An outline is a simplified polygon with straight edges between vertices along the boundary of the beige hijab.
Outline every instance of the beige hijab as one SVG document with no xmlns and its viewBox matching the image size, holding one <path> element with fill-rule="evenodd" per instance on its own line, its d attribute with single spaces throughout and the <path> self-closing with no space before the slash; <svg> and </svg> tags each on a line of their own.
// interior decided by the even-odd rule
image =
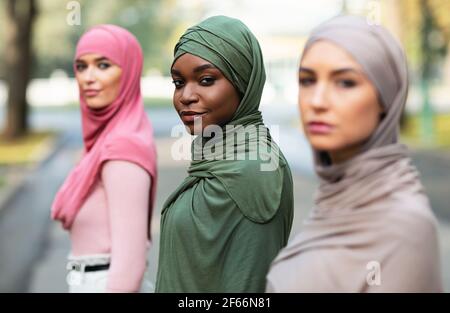
<svg viewBox="0 0 450 313">
<path fill-rule="evenodd" d="M 305 51 L 317 40 L 327 40 L 345 49 L 363 68 L 367 76 L 375 86 L 386 114 L 376 130 L 364 145 L 359 155 L 344 163 L 334 166 L 325 152 L 314 150 L 315 170 L 321 180 L 314 207 L 302 230 L 274 260 L 267 278 L 267 291 L 272 292 L 438 292 L 442 291 L 436 221 L 431 210 L 417 171 L 411 164 L 407 148 L 398 143 L 400 117 L 407 98 L 408 84 L 406 59 L 402 48 L 387 30 L 380 26 L 371 26 L 362 18 L 351 16 L 339 16 L 315 28 L 305 47 Z"/>
</svg>

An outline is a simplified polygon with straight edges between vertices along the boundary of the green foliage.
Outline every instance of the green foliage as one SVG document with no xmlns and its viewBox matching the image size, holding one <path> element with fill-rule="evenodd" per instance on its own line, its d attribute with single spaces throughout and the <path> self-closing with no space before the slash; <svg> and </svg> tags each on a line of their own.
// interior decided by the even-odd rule
<svg viewBox="0 0 450 313">
<path fill-rule="evenodd" d="M 422 138 L 421 129 L 421 115 L 413 115 L 407 116 L 404 127 L 402 131 L 402 136 L 405 141 L 409 144 L 413 146 L 431 146 L 442 148 L 450 148 L 450 114 L 439 114 L 432 117 L 434 126 L 433 143 L 423 142 Z"/>
<path fill-rule="evenodd" d="M 69 1 L 38 0 L 39 14 L 33 29 L 34 35 L 33 77 L 47 77 L 56 69 L 63 69 L 69 76 L 73 76 L 72 61 L 77 41 L 83 33 L 94 25 L 103 24 L 114 24 L 124 27 L 134 34 L 142 45 L 145 59 L 144 68 L 144 73 L 152 70 L 167 74 L 172 57 L 173 40 L 174 24 L 180 22 L 176 20 L 177 14 L 176 0 L 130 0 L 126 1 L 120 0 L 97 1 L 91 0 L 78 0 L 81 6 L 81 25 L 68 25 L 67 20 L 67 15 L 72 12 L 65 7 Z M 0 17 L 4 10 L 4 6 L 0 5 Z M 1 35 L 2 23 L 0 18 L 0 37 Z M 1 54 L 1 39 L 0 41 L 0 56 Z"/>
<path fill-rule="evenodd" d="M 448 52 L 448 47 L 450 43 L 450 1 L 446 0 L 395 0 L 399 1 L 402 14 L 403 36 L 410 64 L 415 71 L 418 79 L 426 78 L 428 80 L 439 79 L 443 61 Z"/>
<path fill-rule="evenodd" d="M 3 55 L 5 40 L 4 41 L 5 35 L 5 4 L 1 2 L 0 7 L 0 79 L 4 79 L 5 75 L 4 62 L 2 62 L 2 61 L 4 57 Z"/>
</svg>

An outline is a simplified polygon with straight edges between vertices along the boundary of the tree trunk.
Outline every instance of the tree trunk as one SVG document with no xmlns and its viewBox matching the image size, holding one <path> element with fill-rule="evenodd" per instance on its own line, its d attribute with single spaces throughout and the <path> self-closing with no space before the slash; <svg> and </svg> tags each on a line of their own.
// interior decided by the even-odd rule
<svg viewBox="0 0 450 313">
<path fill-rule="evenodd" d="M 421 89 L 423 105 L 422 107 L 421 122 L 421 135 L 423 144 L 428 145 L 432 145 L 434 141 L 434 130 L 433 111 L 430 100 L 430 81 L 432 77 L 433 62 L 436 55 L 431 45 L 430 38 L 431 33 L 435 29 L 433 23 L 434 18 L 432 14 L 431 9 L 427 0 L 420 0 L 420 6 L 422 13 L 421 45 L 421 61 L 422 65 L 421 78 Z"/>
<path fill-rule="evenodd" d="M 6 80 L 9 87 L 8 98 L 7 103 L 6 126 L 4 130 L 4 135 L 6 139 L 13 139 L 26 134 L 28 127 L 28 122 L 27 118 L 28 112 L 28 107 L 26 99 L 27 86 L 30 78 L 31 70 L 31 55 L 32 27 L 33 21 L 37 11 L 35 0 L 7 0 L 6 5 L 6 31 L 5 58 Z"/>
</svg>

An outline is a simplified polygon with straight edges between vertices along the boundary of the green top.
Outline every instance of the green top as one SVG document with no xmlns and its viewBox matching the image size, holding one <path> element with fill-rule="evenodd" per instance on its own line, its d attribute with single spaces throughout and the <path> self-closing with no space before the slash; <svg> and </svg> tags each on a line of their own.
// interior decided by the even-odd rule
<svg viewBox="0 0 450 313">
<path fill-rule="evenodd" d="M 160 250 L 156 292 L 265 292 L 265 278 L 271 262 L 288 241 L 293 217 L 293 188 L 291 172 L 285 158 L 270 136 L 268 129 L 264 127 L 261 114 L 258 109 L 265 81 L 265 74 L 261 50 L 255 37 L 245 25 L 238 20 L 222 16 L 217 16 L 208 19 L 186 31 L 175 48 L 175 60 L 186 52 L 201 57 L 218 67 L 241 94 L 242 100 L 232 120 L 228 125 L 237 126 L 232 129 L 223 127 L 223 136 L 207 140 L 199 136 L 193 142 L 193 160 L 188 171 L 189 175 L 165 203 L 162 212 Z M 226 145 L 229 138 L 236 139 L 234 146 Z M 224 159 L 230 156 L 238 156 L 235 160 Z M 212 151 L 211 146 L 224 148 Z"/>
</svg>

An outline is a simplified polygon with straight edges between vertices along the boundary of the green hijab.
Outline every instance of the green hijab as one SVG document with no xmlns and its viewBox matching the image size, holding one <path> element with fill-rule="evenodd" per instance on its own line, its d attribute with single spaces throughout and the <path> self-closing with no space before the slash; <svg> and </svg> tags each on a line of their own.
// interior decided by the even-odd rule
<svg viewBox="0 0 450 313">
<path fill-rule="evenodd" d="M 219 68 L 224 75 L 234 86 L 243 99 L 230 124 L 236 125 L 240 124 L 244 125 L 248 123 L 262 123 L 261 114 L 258 110 L 266 78 L 262 54 L 258 41 L 245 24 L 239 20 L 223 16 L 215 16 L 205 20 L 199 24 L 188 29 L 180 39 L 175 48 L 175 53 L 174 62 L 181 56 L 186 53 L 192 54 L 208 61 L 212 64 Z"/>
<path fill-rule="evenodd" d="M 224 192 L 234 201 L 245 216 L 256 223 L 266 223 L 274 216 L 280 206 L 283 182 L 284 172 L 288 167 L 285 159 L 278 147 L 272 140 L 268 129 L 264 126 L 259 106 L 266 78 L 262 54 L 258 41 L 246 25 L 239 20 L 223 16 L 215 16 L 205 20 L 199 24 L 188 29 L 180 39 L 174 50 L 175 61 L 186 52 L 208 61 L 219 69 L 234 86 L 241 96 L 241 102 L 231 121 L 226 125 L 234 125 L 234 129 L 224 129 L 224 136 L 207 142 L 200 136 L 193 141 L 192 152 L 192 161 L 188 171 L 189 176 L 168 199 L 164 205 L 163 212 L 176 200 L 181 193 L 193 186 L 201 179 L 215 177 L 222 183 Z M 208 144 L 221 145 L 225 148 L 214 152 L 209 152 Z M 233 151 L 230 151 L 227 139 L 234 140 Z M 233 160 L 225 159 L 233 154 L 237 159 Z M 256 159 L 249 157 L 250 153 L 257 154 Z M 199 152 L 203 157 L 198 159 Z"/>
</svg>

